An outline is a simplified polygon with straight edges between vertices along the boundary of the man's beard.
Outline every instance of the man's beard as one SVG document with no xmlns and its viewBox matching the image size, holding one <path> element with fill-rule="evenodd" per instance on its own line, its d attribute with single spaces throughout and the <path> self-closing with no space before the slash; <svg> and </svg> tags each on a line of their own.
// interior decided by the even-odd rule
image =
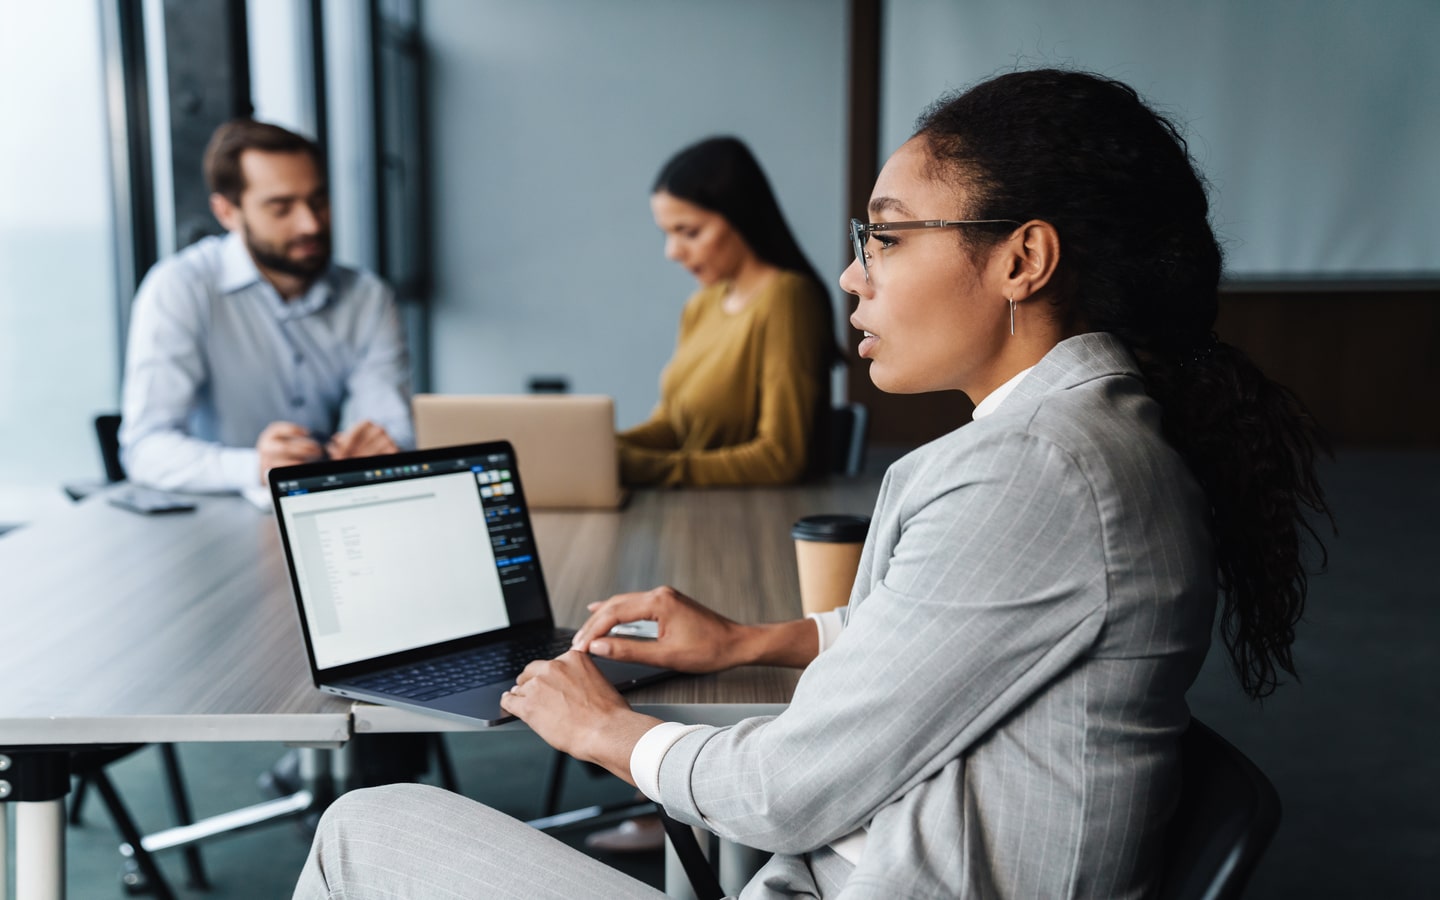
<svg viewBox="0 0 1440 900">
<path fill-rule="evenodd" d="M 267 269 L 303 279 L 312 280 L 325 272 L 329 266 L 331 255 L 330 236 L 327 229 L 312 237 L 292 241 L 282 246 L 263 242 L 256 238 L 246 225 L 243 234 L 246 246 L 257 265 Z M 311 241 L 319 245 L 320 252 L 305 259 L 296 259 L 286 255 L 291 246 Z"/>
</svg>

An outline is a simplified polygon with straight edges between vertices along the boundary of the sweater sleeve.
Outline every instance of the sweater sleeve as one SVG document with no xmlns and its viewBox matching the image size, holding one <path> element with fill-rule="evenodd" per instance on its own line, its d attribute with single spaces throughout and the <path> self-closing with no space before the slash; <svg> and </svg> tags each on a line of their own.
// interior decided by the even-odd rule
<svg viewBox="0 0 1440 900">
<path fill-rule="evenodd" d="M 638 450 L 667 452 L 678 449 L 679 440 L 662 407 L 657 407 L 649 420 L 619 433 L 617 437 L 622 455 Z"/>
<path fill-rule="evenodd" d="M 758 423 L 753 438 L 743 443 L 707 450 L 672 450 L 641 445 L 638 441 L 621 444 L 622 477 L 629 483 L 648 483 L 672 486 L 781 485 L 799 480 L 806 471 L 817 408 L 825 394 L 822 367 L 829 336 L 822 303 L 809 294 L 817 289 L 807 282 L 797 281 L 795 287 L 773 296 L 763 326 L 760 371 L 755 375 L 760 395 Z"/>
</svg>

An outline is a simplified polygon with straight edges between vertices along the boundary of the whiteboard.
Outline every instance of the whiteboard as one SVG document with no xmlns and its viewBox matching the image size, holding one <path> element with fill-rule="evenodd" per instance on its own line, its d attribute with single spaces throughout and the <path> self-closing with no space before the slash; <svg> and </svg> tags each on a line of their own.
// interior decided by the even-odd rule
<svg viewBox="0 0 1440 900">
<path fill-rule="evenodd" d="M 1181 126 L 1200 169 L 1211 184 L 1212 221 L 1227 256 L 1226 278 L 1233 281 L 1440 280 L 1440 3 L 1435 0 L 1203 0 L 1086 0 L 1082 4 L 1063 0 L 887 0 L 882 27 L 881 158 L 909 138 L 916 118 L 939 94 L 1018 67 L 1056 66 L 1086 69 L 1127 82 Z"/>
</svg>

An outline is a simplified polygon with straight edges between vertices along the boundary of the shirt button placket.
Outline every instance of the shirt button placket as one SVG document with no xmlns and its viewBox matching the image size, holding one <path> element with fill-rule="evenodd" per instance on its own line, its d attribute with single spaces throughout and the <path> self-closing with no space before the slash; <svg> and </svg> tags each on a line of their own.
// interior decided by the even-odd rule
<svg viewBox="0 0 1440 900">
<path fill-rule="evenodd" d="M 299 370 L 304 361 L 304 354 L 297 348 L 293 353 L 292 360 L 296 370 L 294 374 L 294 391 L 291 400 L 292 407 L 297 409 L 304 406 L 304 383 Z"/>
</svg>

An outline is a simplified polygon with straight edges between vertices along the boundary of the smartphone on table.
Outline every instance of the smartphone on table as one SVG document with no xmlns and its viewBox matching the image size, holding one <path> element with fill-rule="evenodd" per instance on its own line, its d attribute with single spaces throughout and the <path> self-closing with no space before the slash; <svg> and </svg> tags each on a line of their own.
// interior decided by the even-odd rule
<svg viewBox="0 0 1440 900">
<path fill-rule="evenodd" d="M 193 511 L 197 507 L 192 500 L 178 495 L 156 489 L 133 485 L 127 485 L 111 492 L 107 499 L 111 505 L 144 515 L 152 515 Z"/>
</svg>

